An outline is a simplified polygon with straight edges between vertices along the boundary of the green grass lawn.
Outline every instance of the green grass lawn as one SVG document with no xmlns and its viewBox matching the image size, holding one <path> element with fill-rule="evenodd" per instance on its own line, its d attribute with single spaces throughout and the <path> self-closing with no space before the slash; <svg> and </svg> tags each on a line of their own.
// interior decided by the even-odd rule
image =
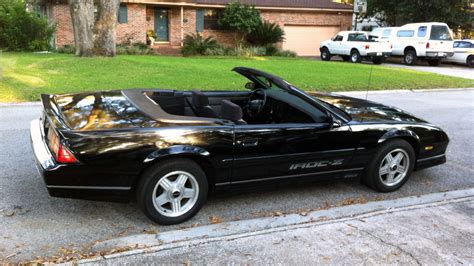
<svg viewBox="0 0 474 266">
<path fill-rule="evenodd" d="M 186 90 L 196 88 L 207 90 L 242 90 L 246 80 L 237 74 L 230 72 L 233 67 L 240 66 L 254 67 L 283 77 L 297 86 L 305 90 L 334 91 L 367 90 L 371 68 L 373 72 L 370 84 L 370 90 L 399 89 L 421 89 L 440 88 L 473 87 L 474 82 L 470 80 L 400 69 L 395 69 L 370 65 L 335 62 L 322 62 L 308 59 L 278 58 L 193 57 L 189 58 L 157 56 L 143 56 L 125 55 L 112 58 L 80 58 L 65 54 L 40 54 L 3 52 L 0 56 L 1 73 L 0 80 L 0 102 L 17 102 L 38 100 L 41 93 L 66 93 L 97 90 L 135 88 L 160 88 Z"/>
</svg>

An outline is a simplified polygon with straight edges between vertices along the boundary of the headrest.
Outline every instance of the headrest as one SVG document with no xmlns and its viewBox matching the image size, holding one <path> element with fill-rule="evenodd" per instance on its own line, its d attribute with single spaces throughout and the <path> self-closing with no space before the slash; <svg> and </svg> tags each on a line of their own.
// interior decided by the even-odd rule
<svg viewBox="0 0 474 266">
<path fill-rule="evenodd" d="M 221 103 L 221 118 L 235 122 L 241 120 L 242 120 L 243 115 L 242 108 L 238 105 L 228 100 L 222 100 Z"/>
<path fill-rule="evenodd" d="M 193 90 L 192 93 L 192 105 L 198 108 L 202 107 L 207 106 L 209 105 L 209 101 L 207 96 L 205 94 L 198 90 Z"/>
</svg>

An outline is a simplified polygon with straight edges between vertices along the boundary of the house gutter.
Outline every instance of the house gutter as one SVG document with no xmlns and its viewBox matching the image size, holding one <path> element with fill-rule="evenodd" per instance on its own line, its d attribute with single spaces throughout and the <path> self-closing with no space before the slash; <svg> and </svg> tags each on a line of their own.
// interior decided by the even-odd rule
<svg viewBox="0 0 474 266">
<path fill-rule="evenodd" d="M 178 2 L 161 2 L 141 0 L 125 0 L 124 3 L 134 3 L 154 5 L 163 6 L 177 6 L 184 7 L 207 8 L 225 8 L 227 5 L 220 5 L 200 4 L 194 3 Z M 277 7 L 259 6 L 255 6 L 255 8 L 260 10 L 279 11 L 309 11 L 332 12 L 336 12 L 351 13 L 354 11 L 351 9 L 346 9 L 324 8 L 310 8 L 288 7 Z"/>
</svg>

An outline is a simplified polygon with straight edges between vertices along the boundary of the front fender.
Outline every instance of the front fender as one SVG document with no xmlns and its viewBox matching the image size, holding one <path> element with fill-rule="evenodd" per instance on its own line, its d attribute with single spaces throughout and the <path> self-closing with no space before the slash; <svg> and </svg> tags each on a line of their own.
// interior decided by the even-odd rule
<svg viewBox="0 0 474 266">
<path fill-rule="evenodd" d="M 378 143 L 378 144 L 383 143 L 391 139 L 403 137 L 406 137 L 414 139 L 418 145 L 420 142 L 420 138 L 416 133 L 411 130 L 407 129 L 392 129 L 387 132 L 381 137 L 379 138 Z"/>
<path fill-rule="evenodd" d="M 203 158 L 207 158 L 211 155 L 210 154 L 207 150 L 203 149 L 203 148 L 190 145 L 174 145 L 176 146 L 172 146 L 160 149 L 152 152 L 145 158 L 144 163 L 148 163 L 167 157 L 175 155 L 196 155 Z"/>
</svg>

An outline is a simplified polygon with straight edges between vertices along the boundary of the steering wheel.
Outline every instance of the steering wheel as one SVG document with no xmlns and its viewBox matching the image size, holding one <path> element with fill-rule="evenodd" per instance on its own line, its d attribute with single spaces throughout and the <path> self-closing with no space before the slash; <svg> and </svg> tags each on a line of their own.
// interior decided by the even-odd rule
<svg viewBox="0 0 474 266">
<path fill-rule="evenodd" d="M 264 108 L 267 101 L 267 94 L 264 89 L 260 88 L 253 90 L 249 97 L 247 105 L 247 113 L 251 118 L 255 118 L 256 117 L 261 113 Z"/>
</svg>

